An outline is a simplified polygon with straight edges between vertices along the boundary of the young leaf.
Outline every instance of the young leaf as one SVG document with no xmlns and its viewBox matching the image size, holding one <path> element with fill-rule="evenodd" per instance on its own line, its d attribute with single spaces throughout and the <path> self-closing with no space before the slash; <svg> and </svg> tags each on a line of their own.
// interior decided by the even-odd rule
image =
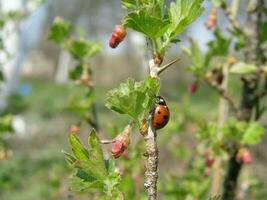
<svg viewBox="0 0 267 200">
<path fill-rule="evenodd" d="M 121 0 L 122 7 L 126 9 L 130 9 L 128 10 L 133 9 L 137 9 L 137 1 L 135 0 Z"/>
<path fill-rule="evenodd" d="M 121 114 L 127 114 L 133 118 L 133 119 L 138 120 L 138 117 L 143 113 L 147 111 L 152 105 L 154 96 L 159 92 L 159 82 L 158 80 L 154 78 L 149 77 L 144 80 L 145 81 L 137 82 L 136 82 L 132 79 L 128 79 L 126 83 L 121 84 L 120 87 L 109 92 L 107 98 L 107 102 L 106 106 L 110 109 Z"/>
<path fill-rule="evenodd" d="M 62 43 L 66 38 L 70 35 L 72 27 L 70 23 L 58 17 L 57 16 L 54 23 L 50 29 L 49 35 L 48 38 L 49 40 L 53 41 L 58 44 Z"/>
<path fill-rule="evenodd" d="M 152 39 L 155 39 L 160 37 L 164 35 L 169 26 L 169 20 L 167 19 L 162 19 L 151 15 L 143 9 L 143 10 L 136 12 L 129 13 L 125 18 L 124 20 L 125 22 L 125 26 L 126 26 L 144 34 L 148 37 Z"/>
<path fill-rule="evenodd" d="M 92 130 L 90 134 L 88 139 L 89 151 L 89 158 L 94 164 L 97 168 L 98 173 L 102 179 L 103 178 L 106 177 L 107 173 L 107 168 L 106 170 L 105 163 L 103 153 L 100 141 L 96 134 L 95 130 Z"/>
<path fill-rule="evenodd" d="M 189 56 L 192 62 L 192 64 L 188 67 L 190 71 L 192 71 L 195 76 L 199 76 L 203 74 L 207 68 L 208 67 L 205 59 L 205 55 L 202 52 L 197 42 L 195 41 L 191 38 L 189 38 L 190 46 L 189 48 L 185 47 L 183 47 L 183 51 Z"/>
<path fill-rule="evenodd" d="M 255 122 L 251 122 L 248 127 L 243 136 L 242 141 L 243 144 L 251 145 L 255 145 L 259 143 L 260 143 L 262 135 L 263 135 L 265 131 L 264 127 L 259 124 L 260 123 Z"/>
<path fill-rule="evenodd" d="M 219 29 L 217 28 L 214 32 L 215 40 L 211 41 L 208 43 L 209 49 L 208 56 L 212 56 L 210 57 L 217 56 L 226 56 L 229 50 L 230 45 L 231 43 L 231 39 L 225 37 Z"/>
<path fill-rule="evenodd" d="M 220 7 L 224 2 L 224 0 L 210 0 L 212 4 L 216 7 Z"/>
<path fill-rule="evenodd" d="M 95 181 L 89 182 L 82 179 L 76 176 L 75 176 L 71 178 L 70 183 L 70 189 L 75 192 L 87 192 L 92 189 L 101 189 L 101 191 L 103 187 L 103 183 L 102 182 L 97 180 Z"/>
<path fill-rule="evenodd" d="M 176 0 L 176 2 L 171 2 L 168 14 L 169 14 L 170 22 L 171 22 L 167 32 L 167 34 L 169 38 L 173 38 L 183 32 L 185 28 L 200 16 L 204 10 L 204 9 L 201 5 L 203 1 L 204 0 Z"/>
<path fill-rule="evenodd" d="M 61 152 L 64 153 L 66 161 L 71 165 L 75 164 L 75 163 L 77 160 L 74 156 L 64 151 Z"/>
<path fill-rule="evenodd" d="M 70 134 L 69 137 L 69 141 L 71 145 L 73 153 L 78 160 L 84 161 L 88 160 L 88 152 L 82 144 L 77 136 L 73 134 Z"/>
<path fill-rule="evenodd" d="M 230 73 L 242 75 L 247 74 L 255 73 L 257 70 L 257 69 L 256 65 L 252 64 L 248 64 L 243 62 L 239 62 L 232 66 L 231 70 L 230 68 Z"/>
<path fill-rule="evenodd" d="M 72 39 L 68 41 L 65 48 L 69 51 L 74 58 L 78 60 L 82 60 L 95 55 L 101 51 L 102 49 L 102 45 L 96 42 L 89 41 L 84 39 Z"/>
</svg>

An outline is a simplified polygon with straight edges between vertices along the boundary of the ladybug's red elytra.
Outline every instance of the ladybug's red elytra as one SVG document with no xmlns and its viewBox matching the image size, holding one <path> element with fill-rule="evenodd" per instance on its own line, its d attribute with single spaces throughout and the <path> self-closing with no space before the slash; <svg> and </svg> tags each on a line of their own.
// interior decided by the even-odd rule
<svg viewBox="0 0 267 200">
<path fill-rule="evenodd" d="M 156 99 L 156 105 L 153 111 L 153 127 L 156 129 L 160 129 L 164 127 L 168 122 L 170 117 L 170 112 L 168 106 L 167 106 L 165 101 L 162 96 L 157 96 Z"/>
</svg>

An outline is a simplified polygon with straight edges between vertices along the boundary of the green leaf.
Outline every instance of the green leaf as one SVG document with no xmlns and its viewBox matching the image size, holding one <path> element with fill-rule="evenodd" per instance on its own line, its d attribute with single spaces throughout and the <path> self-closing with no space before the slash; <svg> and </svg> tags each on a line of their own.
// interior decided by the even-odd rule
<svg viewBox="0 0 267 200">
<path fill-rule="evenodd" d="M 107 174 L 107 171 L 104 160 L 103 152 L 99 138 L 98 138 L 96 133 L 95 130 L 92 130 L 90 134 L 88 139 L 89 151 L 89 159 L 93 162 L 96 167 L 97 165 L 97 172 L 101 178 L 105 178 Z"/>
<path fill-rule="evenodd" d="M 243 62 L 239 62 L 237 63 L 231 67 L 230 72 L 230 73 L 243 75 L 244 74 L 249 74 L 254 73 L 258 70 L 257 69 L 256 65 L 252 64 L 248 64 Z"/>
<path fill-rule="evenodd" d="M 152 39 L 155 39 L 160 37 L 164 35 L 169 26 L 169 20 L 167 19 L 162 19 L 149 14 L 149 13 L 144 10 L 139 11 L 130 13 L 126 16 L 124 20 L 125 22 L 125 26 L 134 30 L 140 32 L 144 34 L 148 37 Z"/>
<path fill-rule="evenodd" d="M 13 131 L 12 122 L 12 115 L 8 114 L 7 115 L 0 117 L 0 132 L 11 132 Z"/>
<path fill-rule="evenodd" d="M 173 38 L 183 32 L 185 28 L 200 16 L 204 10 L 204 9 L 201 4 L 202 4 L 203 0 L 176 0 L 176 2 L 171 2 L 170 7 L 168 12 L 170 20 L 170 25 L 168 29 L 167 34 L 169 38 Z"/>
<path fill-rule="evenodd" d="M 107 102 L 106 106 L 110 109 L 118 113 L 123 114 L 127 114 L 133 118 L 133 119 L 138 120 L 138 117 L 143 113 L 149 110 L 152 106 L 154 97 L 158 94 L 160 85 L 158 79 L 157 79 L 149 77 L 143 81 L 139 82 L 135 82 L 134 80 L 129 78 L 126 83 L 122 83 L 118 89 L 115 89 L 109 92 L 107 96 Z"/>
<path fill-rule="evenodd" d="M 187 68 L 196 76 L 201 76 L 206 70 L 208 66 L 206 62 L 205 64 L 205 56 L 202 52 L 197 42 L 195 41 L 191 38 L 189 38 L 190 46 L 189 48 L 185 47 L 182 47 L 182 49 L 188 56 L 191 60 L 192 64 Z"/>
<path fill-rule="evenodd" d="M 102 49 L 102 45 L 96 42 L 90 41 L 83 39 L 72 39 L 68 41 L 65 48 L 66 48 L 75 59 L 79 60 L 83 60 L 90 57 L 94 56 L 99 53 Z"/>
<path fill-rule="evenodd" d="M 221 7 L 224 2 L 224 0 L 210 0 L 213 5 L 218 8 Z"/>
<path fill-rule="evenodd" d="M 90 95 L 85 95 L 80 92 L 77 92 L 77 93 L 70 96 L 68 105 L 64 108 L 65 111 L 73 113 L 83 118 L 87 118 L 91 116 L 90 113 L 90 112 L 92 108 L 93 103 L 95 100 L 94 95 L 88 94 Z"/>
<path fill-rule="evenodd" d="M 223 33 L 217 28 L 214 32 L 215 40 L 208 42 L 209 50 L 207 54 L 208 57 L 221 56 L 226 56 L 228 53 L 231 42 L 231 39 L 229 38 L 224 37 Z M 208 59 L 210 59 L 209 57 Z"/>
<path fill-rule="evenodd" d="M 81 76 L 83 71 L 83 67 L 80 65 L 76 66 L 73 70 L 72 68 L 69 72 L 69 75 L 70 79 L 75 80 L 79 79 Z"/>
<path fill-rule="evenodd" d="M 48 37 L 49 40 L 54 41 L 54 42 L 59 44 L 65 41 L 68 36 L 69 38 L 69 36 L 71 32 L 72 27 L 70 23 L 66 21 L 65 21 L 61 18 L 57 17 L 55 20 L 53 25 L 51 26 L 50 31 Z"/>
<path fill-rule="evenodd" d="M 83 170 L 82 169 L 78 169 L 76 175 L 78 177 L 88 182 L 92 182 L 96 180 L 97 180 L 97 179 L 93 177 L 88 174 Z"/>
<path fill-rule="evenodd" d="M 75 192 L 87 192 L 91 190 L 92 189 L 101 189 L 102 191 L 103 186 L 103 182 L 98 180 L 90 182 L 84 180 L 76 176 L 71 178 L 70 189 Z"/>
<path fill-rule="evenodd" d="M 1 69 L 0 72 L 0 82 L 3 81 L 4 81 L 4 75 Z"/>
<path fill-rule="evenodd" d="M 232 141 L 240 141 L 242 139 L 244 131 L 245 131 L 247 127 L 247 123 L 243 121 L 239 121 L 233 118 L 230 118 L 226 123 L 222 130 L 225 142 Z"/>
<path fill-rule="evenodd" d="M 64 151 L 61 152 L 65 155 L 65 157 L 66 161 L 70 164 L 72 165 L 75 164 L 75 163 L 77 160 L 74 156 Z"/>
<path fill-rule="evenodd" d="M 77 136 L 73 134 L 70 134 L 69 137 L 69 142 L 70 142 L 73 153 L 77 159 L 78 160 L 85 161 L 89 159 L 88 151 L 86 149 L 82 144 Z"/>
<path fill-rule="evenodd" d="M 122 7 L 126 9 L 136 9 L 137 7 L 137 3 L 136 2 L 138 1 L 134 0 L 121 0 Z"/>
<path fill-rule="evenodd" d="M 251 145 L 255 145 L 260 143 L 263 133 L 264 135 L 265 130 L 263 126 L 256 122 L 251 122 L 245 132 L 242 139 L 242 143 L 244 144 Z"/>
<path fill-rule="evenodd" d="M 267 22 L 265 22 L 261 24 L 260 33 L 260 43 L 264 43 L 267 39 Z"/>
</svg>

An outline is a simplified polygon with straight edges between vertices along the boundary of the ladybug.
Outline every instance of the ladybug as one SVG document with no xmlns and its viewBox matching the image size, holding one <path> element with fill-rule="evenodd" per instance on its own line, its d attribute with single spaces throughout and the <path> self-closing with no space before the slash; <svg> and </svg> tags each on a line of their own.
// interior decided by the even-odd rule
<svg viewBox="0 0 267 200">
<path fill-rule="evenodd" d="M 156 99 L 156 105 L 154 109 L 153 110 L 153 127 L 156 129 L 160 129 L 164 127 L 168 122 L 170 117 L 170 112 L 168 106 L 167 106 L 165 101 L 162 96 L 157 96 Z"/>
</svg>

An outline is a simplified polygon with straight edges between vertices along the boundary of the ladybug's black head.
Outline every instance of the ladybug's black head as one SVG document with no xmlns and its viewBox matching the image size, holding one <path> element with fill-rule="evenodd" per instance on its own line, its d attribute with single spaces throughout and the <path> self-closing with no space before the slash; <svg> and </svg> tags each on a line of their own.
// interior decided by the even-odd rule
<svg viewBox="0 0 267 200">
<path fill-rule="evenodd" d="M 156 96 L 156 103 L 160 105 L 166 105 L 166 103 L 163 97 L 159 96 Z"/>
</svg>

